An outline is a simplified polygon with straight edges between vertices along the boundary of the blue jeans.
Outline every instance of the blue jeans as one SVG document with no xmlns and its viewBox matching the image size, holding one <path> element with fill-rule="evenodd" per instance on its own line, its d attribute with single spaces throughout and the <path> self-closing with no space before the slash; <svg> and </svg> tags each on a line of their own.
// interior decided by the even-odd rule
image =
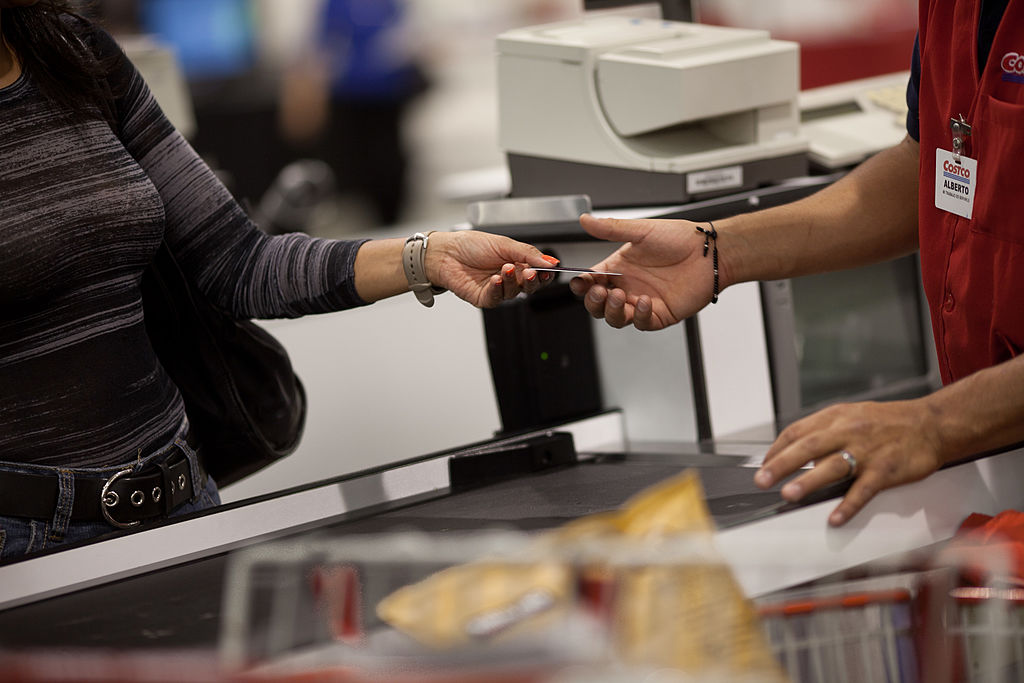
<svg viewBox="0 0 1024 683">
<path fill-rule="evenodd" d="M 130 466 L 134 474 L 153 462 L 166 456 L 170 450 L 176 447 L 186 454 L 190 462 L 194 490 L 199 492 L 198 496 L 173 511 L 168 517 L 172 518 L 221 504 L 216 483 L 208 476 L 205 488 L 201 484 L 196 453 L 184 439 L 188 424 L 184 422 L 174 439 L 153 453 L 134 462 L 106 468 L 87 468 L 69 469 L 0 462 L 0 471 L 56 474 L 60 482 L 57 505 L 52 519 L 35 519 L 0 515 L 0 561 L 12 559 L 44 549 L 94 538 L 118 530 L 106 521 L 70 521 L 70 515 L 74 500 L 71 479 L 75 475 L 93 476 L 105 479 Z"/>
</svg>

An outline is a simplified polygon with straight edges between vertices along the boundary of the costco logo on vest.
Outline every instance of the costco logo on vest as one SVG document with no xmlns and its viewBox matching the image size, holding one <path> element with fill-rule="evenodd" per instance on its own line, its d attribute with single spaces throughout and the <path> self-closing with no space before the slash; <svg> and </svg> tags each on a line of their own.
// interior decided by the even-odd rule
<svg viewBox="0 0 1024 683">
<path fill-rule="evenodd" d="M 1002 59 L 1001 64 L 1003 72 L 1002 80 L 1020 83 L 1024 83 L 1024 56 L 1016 52 L 1007 52 Z"/>
</svg>

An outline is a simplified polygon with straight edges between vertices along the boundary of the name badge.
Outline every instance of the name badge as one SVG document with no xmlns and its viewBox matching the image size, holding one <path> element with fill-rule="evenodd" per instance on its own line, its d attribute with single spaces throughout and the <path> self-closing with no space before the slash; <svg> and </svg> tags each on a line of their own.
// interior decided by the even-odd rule
<svg viewBox="0 0 1024 683">
<path fill-rule="evenodd" d="M 972 217 L 973 207 L 977 184 L 977 160 L 960 155 L 956 158 L 953 153 L 942 149 L 936 149 L 935 207 L 968 219 Z"/>
</svg>

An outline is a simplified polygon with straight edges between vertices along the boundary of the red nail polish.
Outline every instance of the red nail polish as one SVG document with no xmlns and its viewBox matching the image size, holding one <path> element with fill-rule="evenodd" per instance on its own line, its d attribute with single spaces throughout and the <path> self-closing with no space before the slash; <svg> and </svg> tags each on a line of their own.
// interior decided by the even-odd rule
<svg viewBox="0 0 1024 683">
<path fill-rule="evenodd" d="M 542 255 L 543 258 L 551 264 L 554 265 L 560 263 L 560 260 L 550 255 Z"/>
</svg>

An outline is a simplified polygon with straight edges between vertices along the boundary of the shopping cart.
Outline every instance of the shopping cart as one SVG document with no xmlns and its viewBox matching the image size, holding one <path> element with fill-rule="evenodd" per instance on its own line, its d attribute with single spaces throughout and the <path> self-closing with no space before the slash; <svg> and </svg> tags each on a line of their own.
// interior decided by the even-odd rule
<svg viewBox="0 0 1024 683">
<path fill-rule="evenodd" d="M 349 681 L 561 683 L 689 682 L 900 683 L 1006 683 L 1024 680 L 1024 589 L 1006 583 L 1006 560 L 993 553 L 966 558 L 928 552 L 900 561 L 876 562 L 843 575 L 749 600 L 740 595 L 708 536 L 655 543 L 618 541 L 560 546 L 538 545 L 535 537 L 511 532 L 485 532 L 463 536 L 399 533 L 296 544 L 270 544 L 233 557 L 223 613 L 222 652 L 226 669 L 274 678 L 331 674 Z M 406 609 L 416 611 L 401 629 L 379 609 L 389 595 L 403 595 L 401 588 L 432 582 L 458 588 L 404 596 Z M 495 603 L 492 596 L 541 568 L 546 579 Z"/>
<path fill-rule="evenodd" d="M 761 598 L 758 609 L 765 635 L 793 683 L 1006 683 L 1024 681 L 1024 589 L 1005 585 L 965 585 L 965 567 L 957 562 L 938 562 L 938 566 L 850 580 L 824 581 L 813 587 L 790 590 Z M 1001 563 L 989 553 L 988 560 Z"/>
<path fill-rule="evenodd" d="M 753 604 L 743 596 L 707 535 L 654 543 L 619 540 L 548 545 L 520 532 L 491 531 L 459 535 L 410 532 L 352 537 L 313 542 L 269 544 L 232 557 L 222 615 L 221 651 L 225 670 L 244 671 L 251 679 L 333 680 L 414 683 L 622 683 L 640 681 L 664 683 L 780 683 L 786 679 L 761 637 Z"/>
</svg>

